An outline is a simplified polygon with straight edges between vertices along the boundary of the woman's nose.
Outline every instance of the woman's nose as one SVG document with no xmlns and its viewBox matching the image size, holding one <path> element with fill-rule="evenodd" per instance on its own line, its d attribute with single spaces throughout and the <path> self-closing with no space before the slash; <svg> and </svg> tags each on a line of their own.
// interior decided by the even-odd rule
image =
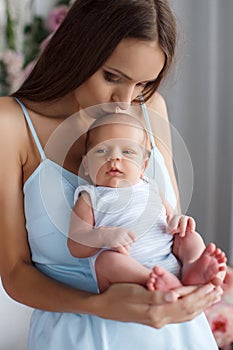
<svg viewBox="0 0 233 350">
<path fill-rule="evenodd" d="M 133 96 L 134 89 L 133 88 L 129 88 L 125 89 L 124 90 L 119 88 L 119 90 L 115 91 L 112 96 L 112 101 L 115 102 L 120 109 L 125 110 L 129 108 L 134 97 Z"/>
</svg>

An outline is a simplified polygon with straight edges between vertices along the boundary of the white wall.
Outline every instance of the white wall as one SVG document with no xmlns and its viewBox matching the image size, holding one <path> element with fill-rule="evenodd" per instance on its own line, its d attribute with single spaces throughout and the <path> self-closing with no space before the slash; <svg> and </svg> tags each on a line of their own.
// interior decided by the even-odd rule
<svg viewBox="0 0 233 350">
<path fill-rule="evenodd" d="M 57 2 L 56 0 L 36 0 L 35 3 L 35 8 L 37 15 L 46 16 L 52 8 Z"/>
<path fill-rule="evenodd" d="M 11 300 L 5 292 L 0 281 L 0 342 L 0 350 L 26 350 L 26 347 L 29 325 L 32 309 Z"/>
<path fill-rule="evenodd" d="M 233 57 L 233 42 L 232 38 L 233 28 L 232 16 L 233 12 L 233 0 L 170 0 L 178 17 L 180 32 L 180 47 L 177 59 L 177 69 L 175 80 L 167 84 L 166 95 L 170 119 L 183 138 L 190 153 L 194 172 L 194 184 L 192 200 L 189 209 L 189 214 L 195 217 L 197 222 L 197 230 L 201 232 L 207 242 L 213 241 L 227 253 L 230 262 L 232 263 L 233 249 L 232 215 L 233 209 L 233 139 L 232 135 L 233 127 L 233 71 L 232 67 Z M 184 192 L 181 187 L 181 199 Z"/>
</svg>

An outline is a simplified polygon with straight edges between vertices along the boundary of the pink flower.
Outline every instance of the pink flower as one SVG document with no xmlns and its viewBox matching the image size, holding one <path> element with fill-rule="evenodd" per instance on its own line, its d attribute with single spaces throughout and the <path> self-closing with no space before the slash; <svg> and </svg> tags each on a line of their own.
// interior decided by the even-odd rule
<svg viewBox="0 0 233 350">
<path fill-rule="evenodd" d="M 225 290 L 224 291 L 222 298 L 223 302 L 224 301 L 233 307 L 233 286 L 230 286 L 232 287 Z"/>
<path fill-rule="evenodd" d="M 222 299 L 226 302 L 232 305 L 233 305 L 233 269 L 232 267 L 228 267 L 227 269 L 227 273 L 224 282 L 223 287 L 224 293 Z"/>
<path fill-rule="evenodd" d="M 24 72 L 24 80 L 27 78 L 33 69 L 37 61 L 37 59 L 36 59 L 32 61 L 25 67 Z"/>
<path fill-rule="evenodd" d="M 224 284 L 225 288 L 232 287 L 233 285 L 233 268 L 229 266 L 228 265 L 226 275 L 224 280 Z"/>
<path fill-rule="evenodd" d="M 231 345 L 227 345 L 221 348 L 221 350 L 232 350 L 232 345 L 230 344 Z"/>
<path fill-rule="evenodd" d="M 47 25 L 48 29 L 52 32 L 56 31 L 63 21 L 65 17 L 68 10 L 68 7 L 65 5 L 60 5 L 62 6 L 55 7 L 51 12 L 47 21 Z"/>
<path fill-rule="evenodd" d="M 52 33 L 49 35 L 41 42 L 40 47 L 40 52 L 43 52 L 46 47 L 54 34 L 55 33 Z"/>
<path fill-rule="evenodd" d="M 217 343 L 220 348 L 221 348 L 228 345 L 232 342 L 233 342 L 233 306 L 228 304 L 223 301 L 220 302 L 216 304 L 215 304 L 208 309 L 206 311 L 206 315 Z"/>
<path fill-rule="evenodd" d="M 0 58 L 2 61 L 6 69 L 7 75 L 6 81 L 9 84 L 10 92 L 17 90 L 23 81 L 24 80 L 23 63 L 24 58 L 22 53 L 11 50 L 9 49 L 2 53 Z"/>
<path fill-rule="evenodd" d="M 218 319 L 214 319 L 212 322 L 212 329 L 213 333 L 217 333 L 218 332 L 222 333 L 226 333 L 227 329 L 227 326 L 228 322 L 227 318 L 220 314 L 218 315 Z"/>
</svg>

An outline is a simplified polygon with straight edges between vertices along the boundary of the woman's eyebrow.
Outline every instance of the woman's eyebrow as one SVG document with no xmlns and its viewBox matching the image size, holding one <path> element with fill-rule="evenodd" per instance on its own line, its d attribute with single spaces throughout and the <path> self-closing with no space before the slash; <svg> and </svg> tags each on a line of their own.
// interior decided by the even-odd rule
<svg viewBox="0 0 233 350">
<path fill-rule="evenodd" d="M 127 79 L 131 81 L 134 80 L 128 76 L 124 73 L 117 69 L 110 66 L 105 65 L 105 67 L 112 70 L 121 75 Z"/>
<path fill-rule="evenodd" d="M 134 80 L 130 77 L 126 75 L 126 74 L 119 70 L 110 66 L 106 65 L 105 66 L 106 68 L 112 70 L 126 78 L 127 80 L 132 81 Z M 156 78 L 154 79 L 141 82 L 144 83 L 150 83 L 155 81 L 156 79 Z"/>
</svg>

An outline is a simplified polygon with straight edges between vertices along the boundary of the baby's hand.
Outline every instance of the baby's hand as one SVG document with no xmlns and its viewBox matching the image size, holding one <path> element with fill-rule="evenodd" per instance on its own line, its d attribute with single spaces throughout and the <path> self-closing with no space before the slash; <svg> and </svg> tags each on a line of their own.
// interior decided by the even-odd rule
<svg viewBox="0 0 233 350">
<path fill-rule="evenodd" d="M 103 246 L 106 247 L 111 248 L 123 254 L 128 254 L 130 247 L 134 241 L 135 240 L 135 236 L 134 235 L 129 229 L 121 227 L 100 227 L 98 229 L 101 241 Z"/>
<path fill-rule="evenodd" d="M 186 232 L 188 231 L 192 233 L 195 231 L 196 225 L 195 221 L 192 217 L 184 215 L 175 215 L 169 218 L 168 219 L 168 231 L 172 234 L 176 234 L 178 233 L 180 237 L 184 237 Z"/>
</svg>

